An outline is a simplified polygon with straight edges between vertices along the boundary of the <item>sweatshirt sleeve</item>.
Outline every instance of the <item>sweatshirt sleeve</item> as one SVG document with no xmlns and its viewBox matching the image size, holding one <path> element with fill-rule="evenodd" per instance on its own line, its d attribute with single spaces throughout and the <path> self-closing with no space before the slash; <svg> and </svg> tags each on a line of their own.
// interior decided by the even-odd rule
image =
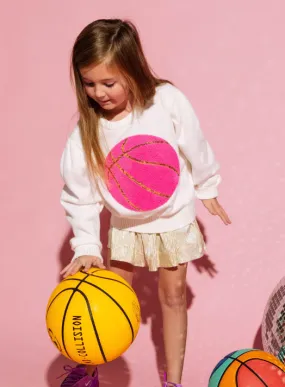
<svg viewBox="0 0 285 387">
<path fill-rule="evenodd" d="M 172 113 L 177 135 L 179 148 L 191 165 L 192 177 L 195 187 L 196 196 L 200 199 L 210 199 L 218 196 L 218 186 L 221 181 L 221 177 L 218 173 L 220 166 L 216 159 L 212 149 L 205 138 L 200 126 L 199 121 L 190 102 L 186 97 L 179 89 L 172 87 L 174 90 L 174 98 L 172 106 Z"/>
<path fill-rule="evenodd" d="M 88 176 L 86 163 L 83 151 L 79 145 L 73 140 L 69 138 L 61 158 L 60 169 L 62 178 L 64 182 L 64 186 L 62 191 L 60 201 L 65 211 L 67 219 L 72 228 L 74 236 L 70 241 L 71 248 L 74 252 L 73 260 L 78 257 L 84 255 L 94 255 L 102 259 L 101 251 L 102 247 L 100 239 L 100 213 L 103 208 L 103 203 L 101 197 L 91 183 Z"/>
</svg>

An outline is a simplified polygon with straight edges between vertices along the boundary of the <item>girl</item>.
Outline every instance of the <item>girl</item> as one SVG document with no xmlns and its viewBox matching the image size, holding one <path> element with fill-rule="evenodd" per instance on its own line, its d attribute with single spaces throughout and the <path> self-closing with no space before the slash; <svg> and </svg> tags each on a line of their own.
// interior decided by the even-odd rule
<svg viewBox="0 0 285 387">
<path fill-rule="evenodd" d="M 230 219 L 217 200 L 217 187 L 220 182 L 219 167 L 212 150 L 200 129 L 198 120 L 188 99 L 170 82 L 154 76 L 145 58 L 137 30 L 131 22 L 110 19 L 91 22 L 78 36 L 73 47 L 71 68 L 75 86 L 80 120 L 66 143 L 61 162 L 61 173 L 65 184 L 62 192 L 61 201 L 75 236 L 71 240 L 71 247 L 75 253 L 71 262 L 61 271 L 65 278 L 83 268 L 86 272 L 92 266 L 104 268 L 101 251 L 99 214 L 104 206 L 111 212 L 111 227 L 109 233 L 109 251 L 108 268 L 120 275 L 131 284 L 135 266 L 147 266 L 150 271 L 159 271 L 159 285 L 158 289 L 163 318 L 163 332 L 166 358 L 167 376 L 164 386 L 180 387 L 185 351 L 187 327 L 187 314 L 185 298 L 187 263 L 202 256 L 205 248 L 204 241 L 195 218 L 194 199 L 198 196 L 211 214 L 219 216 L 226 225 L 230 223 Z M 62 383 L 63 387 L 99 386 L 97 369 L 93 372 L 82 366 L 76 366 Z"/>
</svg>

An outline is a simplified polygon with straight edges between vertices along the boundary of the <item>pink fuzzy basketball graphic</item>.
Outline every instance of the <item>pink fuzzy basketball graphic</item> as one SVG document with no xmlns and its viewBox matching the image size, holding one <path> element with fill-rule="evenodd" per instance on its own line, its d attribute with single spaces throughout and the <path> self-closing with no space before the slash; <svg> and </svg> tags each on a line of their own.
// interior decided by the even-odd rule
<svg viewBox="0 0 285 387">
<path fill-rule="evenodd" d="M 108 188 L 112 196 L 123 206 L 134 211 L 147 211 L 155 209 L 167 202 L 174 192 L 178 184 L 180 172 L 179 161 L 177 153 L 169 143 L 159 137 L 148 135 L 136 135 L 123 140 L 114 147 L 107 156 L 105 166 Z"/>
</svg>

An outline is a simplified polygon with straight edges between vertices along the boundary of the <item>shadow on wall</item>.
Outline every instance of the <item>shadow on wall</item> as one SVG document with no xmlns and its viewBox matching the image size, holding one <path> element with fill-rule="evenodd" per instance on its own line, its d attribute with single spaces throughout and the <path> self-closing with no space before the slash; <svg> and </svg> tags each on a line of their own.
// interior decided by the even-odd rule
<svg viewBox="0 0 285 387">
<path fill-rule="evenodd" d="M 256 335 L 254 339 L 253 346 L 254 349 L 257 349 L 264 350 L 262 342 L 262 338 L 261 325 L 260 325 L 257 331 Z"/>
<path fill-rule="evenodd" d="M 158 298 L 158 280 L 157 273 L 149 272 L 144 268 L 138 268 L 135 273 L 133 285 L 141 304 L 141 312 L 142 324 L 150 324 L 151 339 L 153 343 L 156 356 L 157 369 L 161 378 L 165 370 L 163 341 L 162 330 L 162 319 L 161 310 Z M 131 380 L 131 373 L 127 363 L 123 356 L 118 359 L 110 363 L 108 363 L 100 367 L 100 386 L 105 387 L 112 385 L 119 387 L 129 387 Z M 49 365 L 46 376 L 47 382 L 49 387 L 55 387 L 59 386 L 64 377 L 57 379 L 64 372 L 63 366 L 67 364 L 73 366 L 75 364 L 71 362 L 60 355 Z M 217 272 L 213 263 L 206 254 L 205 256 L 191 263 L 199 273 L 205 273 L 213 278 Z M 69 241 L 72 236 L 72 232 L 70 230 L 63 243 L 59 255 L 59 259 L 61 268 L 65 267 L 70 261 L 72 256 Z M 109 213 L 104 209 L 101 216 L 101 239 L 103 246 L 103 256 L 106 257 L 107 247 L 107 242 L 110 218 Z M 194 295 L 189 285 L 187 283 L 187 308 L 190 308 L 194 299 Z M 204 227 L 198 219 L 199 226 L 207 243 Z M 58 281 L 62 280 L 59 276 Z"/>
</svg>

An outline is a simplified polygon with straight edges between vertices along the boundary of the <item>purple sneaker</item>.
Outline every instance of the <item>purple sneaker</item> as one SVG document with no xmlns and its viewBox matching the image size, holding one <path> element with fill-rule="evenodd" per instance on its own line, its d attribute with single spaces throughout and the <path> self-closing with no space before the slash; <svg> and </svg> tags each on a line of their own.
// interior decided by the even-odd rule
<svg viewBox="0 0 285 387">
<path fill-rule="evenodd" d="M 64 379 L 61 385 L 61 387 L 71 387 L 75 386 L 75 384 L 87 375 L 86 367 L 83 365 L 78 365 L 74 368 L 69 365 L 65 365 L 67 366 L 64 366 L 64 371 L 65 369 L 66 373 L 62 375 L 60 376 L 67 375 L 65 374 L 68 373 L 67 377 Z"/>
<path fill-rule="evenodd" d="M 180 384 L 178 384 L 170 382 L 167 381 L 167 376 L 165 372 L 164 376 L 164 380 L 163 387 L 182 387 L 182 385 Z"/>
<path fill-rule="evenodd" d="M 74 386 L 75 387 L 99 387 L 99 385 L 98 372 L 97 367 L 92 376 L 88 375 L 79 380 Z"/>
<path fill-rule="evenodd" d="M 68 365 L 67 364 L 64 368 L 66 372 L 68 375 L 64 380 L 61 385 L 61 387 L 99 387 L 98 371 L 96 366 L 96 368 L 92 376 L 88 375 L 86 369 L 87 368 L 83 365 L 78 365 L 74 368 Z"/>
</svg>

